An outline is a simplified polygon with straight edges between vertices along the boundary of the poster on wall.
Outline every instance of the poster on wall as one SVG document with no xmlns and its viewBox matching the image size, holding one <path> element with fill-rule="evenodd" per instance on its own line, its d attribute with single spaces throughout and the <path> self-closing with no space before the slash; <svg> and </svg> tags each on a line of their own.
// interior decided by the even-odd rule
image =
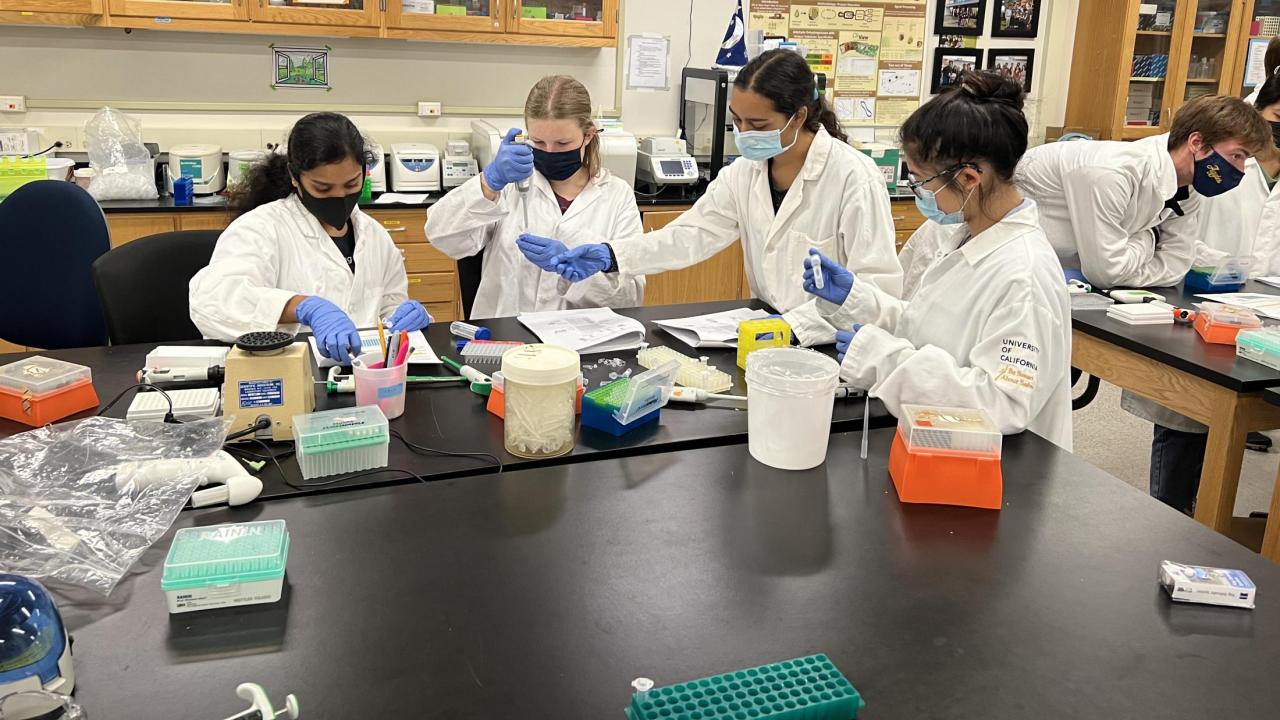
<svg viewBox="0 0 1280 720">
<path fill-rule="evenodd" d="M 927 2 L 923 0 L 752 0 L 749 5 L 748 26 L 772 36 L 782 36 L 803 46 L 813 72 L 826 74 L 828 95 L 839 120 L 846 125 L 870 128 L 897 125 L 918 106 L 926 75 L 924 66 Z"/>
</svg>

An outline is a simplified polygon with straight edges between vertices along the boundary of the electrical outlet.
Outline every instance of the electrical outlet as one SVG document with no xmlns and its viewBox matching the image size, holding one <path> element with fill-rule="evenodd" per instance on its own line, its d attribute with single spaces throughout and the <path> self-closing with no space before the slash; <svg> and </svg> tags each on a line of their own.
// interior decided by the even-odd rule
<svg viewBox="0 0 1280 720">
<path fill-rule="evenodd" d="M 418 102 L 418 115 L 421 117 L 440 117 L 442 114 L 442 103 L 438 102 Z"/>
<path fill-rule="evenodd" d="M 27 111 L 27 105 L 25 96 L 0 96 L 0 112 L 4 112 L 23 113 Z"/>
</svg>

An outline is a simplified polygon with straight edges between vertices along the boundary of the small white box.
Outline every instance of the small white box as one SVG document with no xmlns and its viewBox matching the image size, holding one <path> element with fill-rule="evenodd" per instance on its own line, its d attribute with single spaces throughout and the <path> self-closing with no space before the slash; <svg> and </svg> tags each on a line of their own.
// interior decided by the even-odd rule
<svg viewBox="0 0 1280 720">
<path fill-rule="evenodd" d="M 1256 586 L 1244 572 L 1239 570 L 1187 565 L 1165 560 L 1160 563 L 1159 580 L 1174 601 L 1253 609 L 1256 601 Z"/>
<path fill-rule="evenodd" d="M 212 418 L 216 416 L 220 405 L 220 391 L 216 388 L 199 388 L 197 389 L 173 390 L 165 391 L 173 403 L 173 413 L 176 419 L 183 422 L 193 419 Z M 139 392 L 135 396 L 126 414 L 126 420 L 162 421 L 169 410 L 169 403 L 160 392 Z"/>
<path fill-rule="evenodd" d="M 147 355 L 145 367 L 153 368 L 202 367 L 206 368 L 225 365 L 226 357 L 230 348 L 223 346 L 159 346 Z"/>
</svg>

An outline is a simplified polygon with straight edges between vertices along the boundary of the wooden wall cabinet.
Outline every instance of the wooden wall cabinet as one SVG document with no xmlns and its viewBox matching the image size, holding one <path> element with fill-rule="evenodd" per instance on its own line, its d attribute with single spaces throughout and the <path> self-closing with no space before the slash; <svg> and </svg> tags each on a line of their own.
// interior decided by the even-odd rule
<svg viewBox="0 0 1280 720">
<path fill-rule="evenodd" d="M 1132 140 L 1167 132 L 1179 107 L 1198 96 L 1214 94 L 1237 94 L 1252 16 L 1248 7 L 1250 0 L 1081 0 L 1078 15 L 1065 126 L 1097 134 L 1102 139 Z"/>
<path fill-rule="evenodd" d="M 212 0 L 109 0 L 109 8 L 112 15 L 148 18 L 171 18 L 213 20 L 248 20 L 247 0 L 234 0 L 219 2 Z"/>
<path fill-rule="evenodd" d="M 1276 35 L 1280 35 L 1280 0 L 1246 0 L 1246 10 L 1241 23 L 1241 43 L 1247 48 L 1250 40 L 1259 40 L 1266 42 Z M 1252 92 L 1254 88 L 1244 85 L 1247 55 L 1240 58 L 1234 69 L 1233 76 L 1235 93 L 1244 96 Z"/>
<path fill-rule="evenodd" d="M 381 15 L 380 0 L 347 0 L 346 6 L 336 6 L 332 3 L 319 2 L 307 2 L 303 0 L 247 0 L 249 4 L 249 16 L 255 22 L 336 27 L 357 27 L 376 28 L 381 25 Z"/>
<path fill-rule="evenodd" d="M 104 0 L 0 0 L 0 11 L 11 11 L 29 13 L 36 15 L 47 14 L 79 14 L 102 15 L 104 7 Z"/>
<path fill-rule="evenodd" d="M 391 31 L 437 31 L 494 34 L 506 32 L 509 14 L 506 10 L 510 0 L 441 0 L 436 3 L 436 11 L 432 13 L 425 12 L 416 0 L 387 0 L 386 21 L 389 36 L 393 36 Z M 405 37 L 415 37 L 412 32 L 400 33 Z"/>
</svg>

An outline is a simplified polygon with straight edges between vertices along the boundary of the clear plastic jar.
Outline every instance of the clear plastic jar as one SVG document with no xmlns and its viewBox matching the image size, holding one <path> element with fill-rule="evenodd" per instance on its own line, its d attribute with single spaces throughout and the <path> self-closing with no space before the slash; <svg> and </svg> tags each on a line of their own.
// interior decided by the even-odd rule
<svg viewBox="0 0 1280 720">
<path fill-rule="evenodd" d="M 518 457 L 535 459 L 561 456 L 574 448 L 575 409 L 581 371 L 580 356 L 576 351 L 562 346 L 546 344 L 529 344 L 507 351 L 502 357 L 502 372 L 504 379 L 504 442 L 507 452 Z"/>
</svg>

